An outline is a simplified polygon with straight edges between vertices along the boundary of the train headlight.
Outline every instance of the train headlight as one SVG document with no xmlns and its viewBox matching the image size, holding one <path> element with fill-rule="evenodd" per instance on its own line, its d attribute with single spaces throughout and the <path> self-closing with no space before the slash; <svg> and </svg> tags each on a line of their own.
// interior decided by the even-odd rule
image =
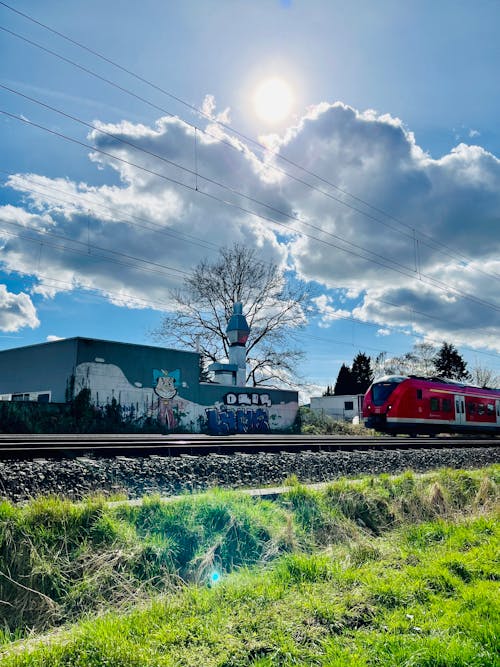
<svg viewBox="0 0 500 667">
<path fill-rule="evenodd" d="M 388 405 L 387 410 L 388 413 L 392 408 L 392 405 Z"/>
</svg>

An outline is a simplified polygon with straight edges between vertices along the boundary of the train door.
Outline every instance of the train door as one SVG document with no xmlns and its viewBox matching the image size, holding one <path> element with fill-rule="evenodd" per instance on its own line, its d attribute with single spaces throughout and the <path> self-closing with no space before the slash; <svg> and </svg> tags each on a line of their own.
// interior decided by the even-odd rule
<svg viewBox="0 0 500 667">
<path fill-rule="evenodd" d="M 455 395 L 455 423 L 459 425 L 464 424 L 466 419 L 465 412 L 465 401 L 464 396 L 460 395 Z"/>
</svg>

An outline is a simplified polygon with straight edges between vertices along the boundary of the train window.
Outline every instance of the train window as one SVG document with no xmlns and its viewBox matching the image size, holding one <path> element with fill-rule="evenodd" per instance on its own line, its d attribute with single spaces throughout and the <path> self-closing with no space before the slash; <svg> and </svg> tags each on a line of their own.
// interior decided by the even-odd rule
<svg viewBox="0 0 500 667">
<path fill-rule="evenodd" d="M 352 410 L 354 409 L 354 405 L 353 401 L 345 401 L 344 404 L 344 409 L 347 410 Z"/>
<path fill-rule="evenodd" d="M 492 415 L 494 415 L 494 404 L 490 403 L 488 403 L 487 406 L 487 414 L 491 416 Z"/>
<path fill-rule="evenodd" d="M 474 402 L 470 402 L 466 406 L 470 414 L 474 414 L 476 411 L 476 405 Z"/>
<path fill-rule="evenodd" d="M 485 405 L 481 403 L 479 403 L 478 406 L 478 415 L 484 415 L 485 413 Z"/>
<path fill-rule="evenodd" d="M 442 408 L 444 412 L 451 412 L 452 410 L 452 403 L 450 399 L 443 399 L 442 404 Z"/>
<path fill-rule="evenodd" d="M 430 410 L 433 411 L 439 411 L 439 399 L 437 398 L 431 398 L 430 401 Z"/>
<path fill-rule="evenodd" d="M 399 383 L 400 382 L 380 382 L 372 385 L 372 393 L 373 403 L 378 406 L 383 405 L 389 397 Z"/>
<path fill-rule="evenodd" d="M 423 399 L 422 398 L 422 389 L 417 389 L 416 392 L 416 398 L 419 400 Z"/>
</svg>

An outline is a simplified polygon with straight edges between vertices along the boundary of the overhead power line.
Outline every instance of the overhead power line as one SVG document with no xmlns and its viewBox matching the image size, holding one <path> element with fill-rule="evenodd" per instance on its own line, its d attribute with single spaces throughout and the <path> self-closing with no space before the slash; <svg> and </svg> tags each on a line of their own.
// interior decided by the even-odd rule
<svg viewBox="0 0 500 667">
<path fill-rule="evenodd" d="M 86 204 L 93 207 L 87 211 L 93 215 L 95 207 L 116 214 L 116 210 L 111 207 L 99 204 L 83 195 L 74 193 L 69 193 L 56 187 L 45 185 L 41 186 L 35 179 L 34 183 L 39 187 L 27 187 L 26 182 L 33 182 L 29 177 L 24 176 L 20 179 L 22 183 L 21 191 L 42 195 L 44 199 L 75 206 L 75 199 L 80 199 Z M 119 221 L 156 233 L 170 235 L 169 231 L 147 219 L 129 214 L 130 220 L 120 215 Z M 406 305 L 398 304 L 380 298 L 372 300 L 396 308 L 409 311 L 411 315 L 420 315 L 438 322 L 444 322 L 450 325 L 450 320 L 434 316 Z M 372 322 L 349 316 L 342 315 L 335 313 L 333 319 L 337 320 L 350 321 L 357 324 L 379 328 L 381 324 L 377 322 Z M 173 236 L 181 241 L 209 249 L 220 250 L 221 246 L 208 242 L 207 247 L 191 239 L 197 239 L 189 234 L 189 239 Z M 397 327 L 397 333 L 409 336 L 426 337 L 419 334 L 403 332 Z M 65 198 L 57 197 L 51 194 L 47 194 L 47 190 L 63 194 Z M 136 219 L 148 223 L 154 227 L 137 223 Z M 0 172 L 10 176 L 9 172 L 0 169 Z M 479 327 L 475 327 L 471 330 L 484 330 Z"/>
<path fill-rule="evenodd" d="M 89 49 L 83 45 L 54 30 L 47 26 L 26 15 L 21 12 L 19 12 L 3 2 L 0 2 L 0 4 L 13 11 L 38 24 L 63 38 L 92 53 L 98 57 L 121 69 L 131 75 L 137 78 L 161 91 L 175 99 L 184 104 L 188 104 L 179 98 L 177 98 L 166 91 L 165 91 L 144 79 L 127 70 L 118 64 L 106 58 L 100 54 Z M 392 219 L 402 225 L 415 232 L 414 228 L 391 215 L 373 206 L 367 202 L 360 198 L 340 188 L 334 184 L 311 172 L 299 165 L 288 160 L 283 155 L 277 155 L 278 159 L 283 159 L 296 167 L 313 176 L 317 178 L 330 186 L 335 188 L 347 196 L 351 197 L 369 207 L 373 210 L 377 211 L 387 217 Z M 238 132 L 232 128 L 214 119 L 210 116 L 203 113 L 199 108 L 188 105 L 197 113 L 206 117 L 212 122 L 214 122 L 223 127 L 227 130 L 242 137 L 256 145 L 259 145 L 262 150 L 267 150 L 266 147 L 259 144 L 253 140 Z M 442 248 L 449 248 L 445 244 L 441 244 L 440 242 L 436 241 L 429 236 L 424 234 L 427 238 L 431 239 L 432 243 L 436 244 Z M 450 250 L 455 253 L 454 257 L 459 256 L 465 260 L 470 262 L 471 260 L 465 256 L 451 249 Z M 315 189 L 319 192 L 328 196 L 328 194 L 314 187 L 313 185 L 303 182 L 308 187 Z M 479 269 L 477 270 L 485 275 L 500 278 L 497 274 L 489 274 Z M 429 315 L 425 313 L 419 313 L 427 317 L 430 317 L 434 319 L 440 319 Z M 278 170 L 285 174 L 291 178 L 294 178 L 294 176 L 285 172 Z M 398 304 L 390 304 L 399 308 L 406 308 Z M 350 205 L 346 203 L 341 200 L 337 200 L 342 204 L 349 206 Z M 441 250 L 442 254 L 447 255 L 451 257 L 452 255 Z M 245 196 L 235 190 L 234 193 L 240 196 Z M 471 297 L 465 293 L 460 293 L 466 298 Z M 257 202 L 261 205 L 266 206 L 268 205 L 262 202 Z M 252 211 L 248 212 L 253 215 L 259 215 Z M 358 212 L 364 215 L 368 215 L 365 213 L 367 212 L 359 211 Z M 449 287 L 445 285 L 445 289 L 449 292 Z M 366 252 L 371 252 L 366 249 L 362 248 L 362 250 Z M 168 111 L 164 110 L 168 115 L 172 115 Z M 233 144 L 227 143 L 233 148 L 235 148 Z M 345 240 L 340 237 L 341 242 L 346 242 Z M 278 221 L 271 220 L 275 224 L 280 224 L 276 222 Z M 381 222 L 381 224 L 385 224 L 381 221 L 376 219 L 377 222 Z M 427 246 L 432 248 L 437 249 L 434 246 Z M 223 202 L 230 205 L 232 204 L 229 202 Z M 325 233 L 321 228 L 320 229 L 321 233 Z M 221 184 L 217 184 L 221 187 L 225 187 Z M 387 261 L 392 261 L 385 258 L 383 259 Z M 409 238 L 411 236 L 403 234 Z M 53 55 L 60 56 L 57 54 L 53 53 Z M 115 159 L 116 159 L 116 156 L 111 156 Z M 195 133 L 197 128 L 193 126 L 195 129 Z M 97 150 L 93 146 L 93 150 Z M 302 221 L 298 220 L 302 225 Z M 444 286 L 444 282 L 440 284 Z M 314 239 L 319 241 L 321 239 Z M 363 259 L 369 259 L 364 257 L 363 257 Z M 220 140 L 219 136 L 216 137 Z M 357 208 L 352 210 L 358 210 Z M 263 216 L 257 216 L 263 218 Z M 428 245 L 425 242 L 424 245 Z M 437 281 L 438 284 L 441 281 Z M 388 268 L 393 268 L 391 267 L 385 267 Z M 195 174 L 197 178 L 197 174 L 195 173 Z M 299 178 L 295 180 L 300 180 Z M 398 230 L 399 234 L 401 232 Z M 313 236 L 309 238 L 314 238 Z M 338 248 L 341 249 L 346 250 L 342 248 Z M 417 310 L 413 312 L 418 312 Z M 346 319 L 351 319 L 350 317 Z"/>
<path fill-rule="evenodd" d="M 101 203 L 90 197 L 91 193 L 87 195 L 80 193 L 70 193 L 54 186 L 40 183 L 36 180 L 32 179 L 25 175 L 21 177 L 16 177 L 22 184 L 20 188 L 9 184 L 13 189 L 18 189 L 22 191 L 42 195 L 45 199 L 62 202 L 68 204 L 78 207 L 78 203 L 74 200 L 82 200 L 87 206 L 87 210 L 93 215 L 96 210 L 100 210 L 104 212 L 110 212 L 115 220 L 117 212 L 116 208 Z M 166 227 L 146 218 L 132 214 L 128 212 L 125 215 L 120 211 L 119 221 L 126 224 L 169 237 L 194 246 L 195 245 L 208 250 L 220 250 L 220 246 L 215 244 L 210 241 Z M 47 191 L 52 191 L 65 195 L 65 199 L 48 194 Z M 12 174 L 6 170 L 0 169 L 0 173 L 5 174 L 12 178 Z M 26 183 L 35 183 L 35 187 L 27 187 Z"/>
<path fill-rule="evenodd" d="M 41 22 L 33 17 L 14 8 L 0 0 L 0 5 L 73 44 L 122 71 L 145 84 L 182 104 L 197 114 L 233 134 L 256 146 L 261 150 L 269 154 L 269 149 L 260 143 L 219 120 L 214 118 L 197 107 L 128 69 L 113 60 Z M 363 215 L 416 242 L 416 228 L 377 207 L 360 197 L 351 193 L 312 171 L 291 160 L 281 153 L 272 153 L 277 158 L 322 182 L 354 200 L 392 220 L 409 230 L 410 234 L 394 228 L 386 222 L 311 184 L 275 166 L 271 167 L 278 172 Z M 93 76 L 171 117 L 176 117 L 173 113 L 120 85 L 52 50 L 4 27 L 0 26 L 4 31 Z M 441 242 L 434 239 L 426 233 L 418 231 L 419 242 L 434 250 L 438 250 L 449 257 L 459 258 L 470 263 L 472 260 L 462 253 Z M 193 128 L 217 139 L 234 150 L 240 150 L 235 145 L 208 131 L 200 128 L 184 120 L 185 123 Z M 477 267 L 477 271 L 495 278 L 500 279 L 500 275 L 495 273 L 489 274 Z"/>
<path fill-rule="evenodd" d="M 361 254 L 351 249 L 342 247 L 335 243 L 319 238 L 237 204 L 217 196 L 156 171 L 137 164 L 91 145 L 63 134 L 26 118 L 11 113 L 4 110 L 0 110 L 2 114 L 23 123 L 40 129 L 65 140 L 102 154 L 115 160 L 133 167 L 212 200 L 223 204 L 234 209 L 286 229 L 288 233 L 294 232 L 316 241 L 398 273 L 407 277 L 415 278 L 415 273 L 411 270 L 394 262 L 395 266 L 385 263 L 393 261 L 382 257 L 384 262 Z M 419 281 L 446 293 L 460 296 L 483 306 L 500 312 L 500 306 L 474 296 L 429 276 L 419 273 Z M 298 219 L 299 224 L 310 227 L 328 236 L 336 236 L 329 233 L 316 226 Z M 338 239 L 349 246 L 360 247 L 342 239 Z M 378 256 L 362 247 L 363 252 Z M 245 194 L 233 191 L 240 196 L 247 199 Z M 283 214 L 290 219 L 294 219 L 292 215 Z"/>
</svg>

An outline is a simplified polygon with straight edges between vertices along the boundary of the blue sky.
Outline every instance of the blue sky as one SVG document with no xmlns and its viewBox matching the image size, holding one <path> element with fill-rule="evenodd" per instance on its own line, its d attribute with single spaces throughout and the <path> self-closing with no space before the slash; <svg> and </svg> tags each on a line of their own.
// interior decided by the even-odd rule
<svg viewBox="0 0 500 667">
<path fill-rule="evenodd" d="M 116 0 L 79 2 L 12 0 L 12 6 L 152 82 L 171 95 L 166 95 L 0 5 L 1 110 L 51 129 L 52 133 L 0 113 L 0 349 L 77 335 L 151 344 L 172 290 L 180 286 L 185 270 L 234 240 L 255 248 L 267 260 L 286 263 L 302 279 L 313 282 L 317 292 L 316 309 L 300 339 L 307 356 L 301 372 L 318 388 L 334 382 L 341 362 L 350 363 L 357 352 L 401 354 L 423 339 L 453 342 L 470 362 L 500 370 L 500 226 L 499 41 L 500 5 L 495 1 L 346 2 L 310 0 L 190 0 L 175 2 Z M 197 166 L 199 173 L 286 212 L 289 228 L 300 217 L 302 234 L 273 225 L 193 192 L 194 124 L 197 130 Z M 257 114 L 252 97 L 260 83 L 277 76 L 292 90 L 293 104 L 282 120 L 271 124 Z M 13 92 L 27 96 L 123 139 L 128 145 Z M 263 155 L 249 139 L 261 139 L 277 153 Z M 80 65 L 76 67 L 24 40 L 30 40 Z M 213 119 L 202 118 L 180 101 L 205 110 Z M 222 197 L 227 191 L 203 183 L 211 194 Z M 220 120 L 244 135 L 232 135 L 215 121 Z M 179 164 L 184 170 L 156 159 L 151 152 Z M 188 187 L 154 176 L 156 170 Z M 60 133 L 86 145 L 74 144 L 53 133 Z M 122 157 L 122 163 L 90 147 Z"/>
</svg>

